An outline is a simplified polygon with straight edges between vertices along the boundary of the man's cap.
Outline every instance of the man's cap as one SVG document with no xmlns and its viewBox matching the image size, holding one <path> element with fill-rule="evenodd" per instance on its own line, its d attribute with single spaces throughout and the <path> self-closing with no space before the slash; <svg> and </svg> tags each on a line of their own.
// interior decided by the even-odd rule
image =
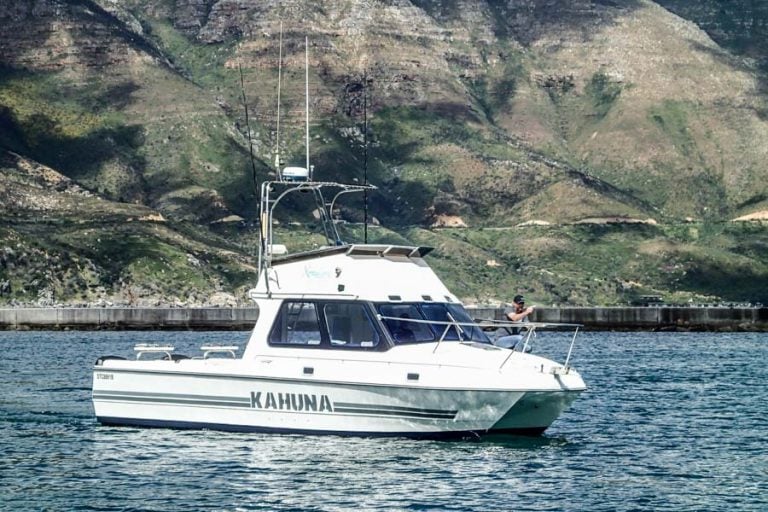
<svg viewBox="0 0 768 512">
<path fill-rule="evenodd" d="M 525 301 L 523 296 L 521 295 L 517 295 L 513 298 L 513 302 L 516 303 L 524 303 Z"/>
</svg>

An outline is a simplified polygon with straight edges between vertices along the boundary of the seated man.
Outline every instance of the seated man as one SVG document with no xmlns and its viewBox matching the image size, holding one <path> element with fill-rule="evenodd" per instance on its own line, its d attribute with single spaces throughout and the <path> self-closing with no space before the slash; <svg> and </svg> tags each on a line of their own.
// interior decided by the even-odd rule
<svg viewBox="0 0 768 512">
<path fill-rule="evenodd" d="M 497 329 L 493 343 L 494 345 L 506 348 L 515 349 L 518 344 L 524 339 L 520 333 L 521 329 L 518 327 L 509 327 L 505 326 Z M 523 323 L 529 321 L 528 317 L 534 310 L 533 306 L 525 308 L 525 303 L 522 295 L 516 295 L 513 299 L 513 306 L 504 309 L 505 319 L 510 321 Z"/>
</svg>

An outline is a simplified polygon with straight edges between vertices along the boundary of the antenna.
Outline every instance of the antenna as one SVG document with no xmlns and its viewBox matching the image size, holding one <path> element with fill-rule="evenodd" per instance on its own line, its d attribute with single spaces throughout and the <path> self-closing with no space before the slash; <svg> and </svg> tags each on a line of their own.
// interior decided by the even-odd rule
<svg viewBox="0 0 768 512">
<path fill-rule="evenodd" d="M 279 57 L 278 72 L 277 110 L 277 122 L 276 133 L 275 156 L 275 167 L 279 177 L 282 178 L 281 171 L 281 165 L 279 153 L 280 153 L 280 117 L 281 95 L 281 85 L 282 63 L 282 49 L 283 27 L 282 21 L 280 21 Z"/>
<path fill-rule="evenodd" d="M 305 95 L 306 129 L 306 168 L 309 174 L 309 180 L 313 182 L 313 171 L 310 166 L 309 151 L 310 151 L 309 144 L 309 98 L 308 57 L 308 37 L 305 35 Z"/>
<path fill-rule="evenodd" d="M 367 69 L 363 75 L 363 91 L 364 95 L 363 100 L 364 140 L 364 164 L 363 168 L 364 172 L 364 179 L 363 183 L 367 188 L 368 182 L 368 128 L 367 111 L 368 89 L 368 80 Z M 364 243 L 368 244 L 368 191 L 366 187 L 364 190 Z"/>
<path fill-rule="evenodd" d="M 253 151 L 253 144 L 249 120 L 247 101 L 244 84 L 244 80 L 242 68 L 239 59 L 238 61 L 238 66 L 240 77 L 241 89 L 246 122 L 249 146 L 249 152 L 252 169 L 252 177 L 255 191 L 258 191 L 258 187 L 256 175 L 256 169 Z"/>
</svg>

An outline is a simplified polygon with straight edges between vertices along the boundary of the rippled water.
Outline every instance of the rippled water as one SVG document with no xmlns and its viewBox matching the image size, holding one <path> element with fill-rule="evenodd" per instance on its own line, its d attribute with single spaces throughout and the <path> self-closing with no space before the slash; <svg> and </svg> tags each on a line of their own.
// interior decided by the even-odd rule
<svg viewBox="0 0 768 512">
<path fill-rule="evenodd" d="M 98 355 L 130 354 L 134 342 L 170 341 L 180 352 L 193 352 L 203 343 L 244 343 L 248 333 L 0 332 L 0 509 L 7 510 L 373 510 L 768 510 L 768 394 L 767 377 L 768 337 L 764 334 L 662 333 L 584 333 L 573 360 L 591 388 L 541 438 L 501 438 L 444 442 L 384 439 L 268 435 L 101 427 L 95 421 L 90 400 L 91 367 Z M 565 345 L 550 334 L 538 338 L 540 349 L 564 354 Z"/>
</svg>

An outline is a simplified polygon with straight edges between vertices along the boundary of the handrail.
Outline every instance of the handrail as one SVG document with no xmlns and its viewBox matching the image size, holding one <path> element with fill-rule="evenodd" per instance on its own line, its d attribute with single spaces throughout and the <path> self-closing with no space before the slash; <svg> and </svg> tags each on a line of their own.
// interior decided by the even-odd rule
<svg viewBox="0 0 768 512">
<path fill-rule="evenodd" d="M 447 312 L 447 316 L 451 322 L 446 326 L 437 344 L 433 350 L 433 353 L 435 353 L 443 340 L 452 326 L 456 328 L 459 341 L 463 341 L 462 336 L 464 331 L 451 314 L 450 312 Z"/>
<path fill-rule="evenodd" d="M 146 353 L 160 353 L 164 354 L 170 360 L 172 360 L 172 353 L 176 347 L 169 345 L 151 344 L 143 343 L 139 343 L 134 346 L 134 351 L 137 352 L 136 358 L 137 360 L 141 359 L 142 355 Z"/>
<path fill-rule="evenodd" d="M 451 327 L 451 325 L 446 325 L 444 329 L 433 350 L 433 354 L 436 352 L 441 343 L 444 339 Z"/>
<path fill-rule="evenodd" d="M 563 366 L 566 372 L 568 371 L 572 353 L 579 330 L 584 324 L 532 322 L 491 321 L 491 324 L 499 327 L 509 327 L 522 328 L 526 329 L 522 351 L 525 352 L 530 344 L 531 339 L 536 336 L 536 330 L 554 327 L 574 327 L 575 331 L 571 341 L 566 359 Z M 391 320 L 421 324 L 442 325 L 446 327 L 441 337 L 437 340 L 437 344 L 433 350 L 434 354 L 452 325 L 458 329 L 462 326 L 466 326 L 482 328 L 483 325 L 477 322 L 459 322 L 454 320 L 449 312 L 449 317 L 452 321 L 427 320 L 386 316 L 378 314 L 377 317 L 380 320 Z M 500 371 L 515 352 L 511 351 L 499 367 Z"/>
<path fill-rule="evenodd" d="M 461 326 L 479 327 L 477 323 L 473 322 L 457 322 L 450 313 L 446 313 L 451 321 L 429 320 L 424 320 L 412 318 L 408 318 L 385 316 L 380 314 L 376 315 L 379 320 L 391 320 L 408 323 L 412 323 L 445 326 L 442 334 L 437 341 L 437 344 L 433 350 L 434 354 L 444 339 L 451 327 L 455 327 L 457 330 L 457 334 L 459 337 L 459 341 L 463 341 L 461 333 L 465 332 L 464 331 Z"/>
<path fill-rule="evenodd" d="M 459 324 L 458 324 L 453 316 L 450 312 L 446 312 L 447 317 L 456 325 L 457 333 L 458 336 L 461 342 L 462 341 L 462 335 L 464 335 L 464 328 L 463 330 Z"/>
<path fill-rule="evenodd" d="M 576 337 L 578 333 L 579 328 L 577 327 L 571 342 L 569 349 L 564 366 L 564 368 L 566 372 L 567 373 L 569 369 L 569 364 L 571 356 L 572 351 L 575 343 Z"/>
<path fill-rule="evenodd" d="M 440 325 L 455 326 L 464 326 L 479 327 L 478 323 L 472 322 L 444 321 L 436 320 L 424 320 L 412 318 L 406 318 L 377 315 L 379 319 L 384 320 L 396 320 L 406 322 L 426 324 Z"/>
<path fill-rule="evenodd" d="M 517 328 L 522 327 L 545 328 L 560 327 L 566 327 L 581 328 L 585 324 L 571 323 L 543 322 L 532 322 L 528 321 L 526 322 L 502 320 L 480 319 L 476 319 L 476 325 L 483 327 L 513 327 Z"/>
<path fill-rule="evenodd" d="M 360 298 L 358 294 L 348 293 L 322 293 L 304 292 L 300 293 L 290 292 L 258 292 L 251 290 L 248 294 L 248 298 L 255 299 L 288 298 L 303 299 L 337 299 L 341 298 L 354 299 Z"/>
<path fill-rule="evenodd" d="M 525 335 L 524 333 L 522 352 L 527 352 L 532 337 L 536 337 L 536 331 L 538 328 L 555 326 L 560 327 L 568 326 L 569 327 L 575 327 L 574 333 L 570 343 L 567 355 L 563 367 L 565 373 L 568 373 L 571 357 L 579 331 L 581 324 L 559 324 L 532 322 L 499 322 L 504 326 L 508 326 L 527 329 Z M 505 359 L 500 366 L 499 371 L 503 368 L 514 352 L 513 350 Z"/>
<path fill-rule="evenodd" d="M 208 359 L 210 354 L 217 353 L 225 353 L 230 355 L 234 359 L 236 359 L 236 355 L 235 352 L 239 351 L 239 346 L 232 345 L 228 346 L 210 345 L 205 345 L 200 347 L 203 352 L 203 359 Z"/>
</svg>

